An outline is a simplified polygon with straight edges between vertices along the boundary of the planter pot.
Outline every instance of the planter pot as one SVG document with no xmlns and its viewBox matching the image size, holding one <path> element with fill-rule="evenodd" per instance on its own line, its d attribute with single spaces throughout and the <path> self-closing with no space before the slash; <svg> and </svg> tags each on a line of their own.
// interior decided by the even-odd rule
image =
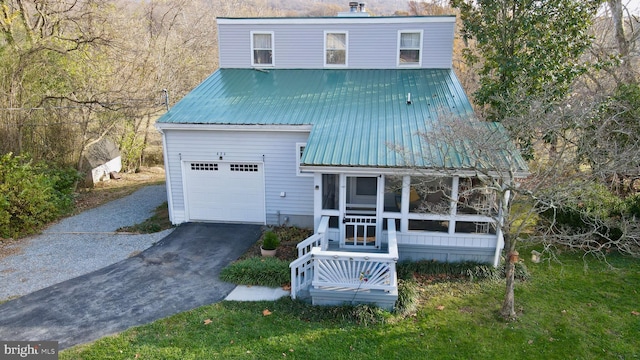
<svg viewBox="0 0 640 360">
<path fill-rule="evenodd" d="M 274 257 L 276 254 L 276 249 L 270 250 L 266 250 L 261 247 L 261 252 L 262 256 L 267 257 Z"/>
</svg>

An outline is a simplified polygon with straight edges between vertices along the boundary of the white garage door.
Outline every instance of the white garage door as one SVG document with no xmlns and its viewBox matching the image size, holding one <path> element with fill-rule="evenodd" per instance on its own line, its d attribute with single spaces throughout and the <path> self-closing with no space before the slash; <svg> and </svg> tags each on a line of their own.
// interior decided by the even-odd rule
<svg viewBox="0 0 640 360">
<path fill-rule="evenodd" d="M 257 163 L 203 162 L 185 162 L 185 181 L 189 221 L 209 221 L 265 223 L 265 200 L 264 187 L 263 164 Z"/>
</svg>

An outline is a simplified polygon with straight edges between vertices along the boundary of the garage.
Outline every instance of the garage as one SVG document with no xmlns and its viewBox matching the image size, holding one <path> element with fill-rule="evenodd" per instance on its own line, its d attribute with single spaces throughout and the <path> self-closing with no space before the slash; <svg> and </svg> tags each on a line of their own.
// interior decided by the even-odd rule
<svg viewBox="0 0 640 360">
<path fill-rule="evenodd" d="M 191 161 L 184 162 L 185 184 L 185 194 L 189 221 L 207 221 L 230 222 L 265 223 L 265 194 L 263 163 L 221 162 Z"/>
</svg>

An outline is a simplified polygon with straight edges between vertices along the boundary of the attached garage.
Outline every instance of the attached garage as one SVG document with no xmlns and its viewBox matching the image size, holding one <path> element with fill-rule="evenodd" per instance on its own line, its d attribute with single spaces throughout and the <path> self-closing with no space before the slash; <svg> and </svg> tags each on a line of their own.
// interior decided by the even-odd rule
<svg viewBox="0 0 640 360">
<path fill-rule="evenodd" d="M 184 193 L 189 221 L 209 221 L 228 222 L 265 223 L 264 165 L 260 163 L 228 162 L 220 161 L 187 161 L 183 163 L 184 176 Z"/>
</svg>

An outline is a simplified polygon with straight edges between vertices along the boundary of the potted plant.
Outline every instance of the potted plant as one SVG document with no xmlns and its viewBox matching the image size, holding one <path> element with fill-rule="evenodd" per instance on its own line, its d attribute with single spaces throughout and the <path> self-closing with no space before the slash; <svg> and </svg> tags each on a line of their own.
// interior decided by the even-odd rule
<svg viewBox="0 0 640 360">
<path fill-rule="evenodd" d="M 261 249 L 262 256 L 272 257 L 276 255 L 276 250 L 280 243 L 278 236 L 272 231 L 268 231 L 264 233 Z"/>
</svg>

